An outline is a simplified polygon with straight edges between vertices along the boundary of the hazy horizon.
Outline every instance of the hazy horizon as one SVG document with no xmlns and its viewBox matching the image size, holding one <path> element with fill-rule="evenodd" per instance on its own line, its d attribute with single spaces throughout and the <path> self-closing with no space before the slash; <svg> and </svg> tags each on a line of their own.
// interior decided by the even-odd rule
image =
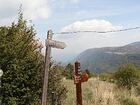
<svg viewBox="0 0 140 105">
<path fill-rule="evenodd" d="M 140 1 L 138 0 L 133 1 L 131 0 L 124 1 L 120 0 L 115 1 L 113 0 L 105 0 L 107 1 L 99 0 L 63 0 L 33 0 L 35 1 L 29 0 L 13 0 L 15 1 L 7 0 L 1 0 L 0 3 L 0 24 L 1 26 L 10 24 L 17 19 L 18 15 L 18 11 L 21 4 L 22 4 L 22 9 L 24 16 L 25 19 L 33 21 L 30 24 L 34 24 L 36 32 L 37 32 L 37 38 L 39 38 L 41 42 L 45 45 L 46 34 L 49 29 L 52 29 L 54 33 L 61 32 L 84 31 L 107 31 L 123 29 L 129 28 L 138 27 L 140 26 L 139 22 L 140 16 Z M 71 60 L 77 55 L 83 51 L 90 48 L 100 47 L 115 46 L 120 46 L 135 42 L 140 40 L 140 31 L 138 28 L 137 30 L 133 30 L 121 32 L 109 33 L 101 33 L 103 34 L 95 33 L 79 33 L 62 35 L 60 34 L 54 34 L 53 38 L 56 40 L 62 41 L 66 43 L 67 47 L 63 50 L 53 49 L 52 52 L 52 56 L 55 60 L 60 61 L 64 61 Z"/>
</svg>

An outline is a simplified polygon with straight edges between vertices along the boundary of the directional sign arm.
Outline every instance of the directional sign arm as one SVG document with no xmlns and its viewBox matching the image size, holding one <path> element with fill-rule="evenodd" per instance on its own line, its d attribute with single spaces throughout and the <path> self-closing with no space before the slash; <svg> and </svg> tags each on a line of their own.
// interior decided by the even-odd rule
<svg viewBox="0 0 140 105">
<path fill-rule="evenodd" d="M 46 41 L 46 45 L 49 45 L 51 47 L 60 49 L 64 49 L 66 46 L 67 45 L 63 42 L 57 41 L 55 40 L 51 40 L 47 39 Z"/>
</svg>

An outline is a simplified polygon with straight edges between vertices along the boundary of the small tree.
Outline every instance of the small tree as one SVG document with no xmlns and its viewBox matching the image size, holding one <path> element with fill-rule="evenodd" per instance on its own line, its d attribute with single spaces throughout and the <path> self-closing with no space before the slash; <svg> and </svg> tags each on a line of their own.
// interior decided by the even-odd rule
<svg viewBox="0 0 140 105">
<path fill-rule="evenodd" d="M 0 88 L 1 92 L 0 99 L 2 103 L 2 105 L 38 105 L 41 103 L 42 89 L 43 84 L 44 62 L 44 57 L 41 52 L 42 46 L 36 38 L 36 33 L 33 26 L 28 26 L 28 25 L 27 21 L 23 19 L 23 15 L 20 11 L 17 23 L 13 23 L 11 24 L 13 25 L 9 26 L 0 27 L 0 67 L 4 72 L 4 73 L 1 79 L 2 83 Z M 50 94 L 53 90 L 53 92 L 57 93 L 58 103 L 57 105 L 61 105 L 62 101 L 65 97 L 66 89 L 61 83 L 62 77 L 60 72 L 60 68 L 56 67 L 53 67 L 49 72 L 49 91 L 48 89 L 49 95 L 49 99 L 51 96 Z"/>
<path fill-rule="evenodd" d="M 133 65 L 129 64 L 125 64 L 121 66 L 120 66 L 117 72 L 115 72 L 114 77 L 114 78 L 116 81 L 117 86 L 121 88 L 125 88 L 129 90 L 134 86 L 136 86 L 137 85 L 140 78 L 140 76 L 139 72 Z"/>
<path fill-rule="evenodd" d="M 19 13 L 18 23 L 13 23 L 11 26 L 7 27 L 0 27 L 0 67 L 4 72 L 2 79 L 1 89 L 1 93 L 2 105 L 36 105 L 40 104 L 41 99 L 42 87 L 43 70 L 44 58 L 41 53 L 41 50 L 42 46 L 38 44 L 38 40 L 35 39 L 36 34 L 34 29 L 33 26 L 29 26 L 27 25 L 27 21 L 23 19 L 22 13 Z"/>
</svg>

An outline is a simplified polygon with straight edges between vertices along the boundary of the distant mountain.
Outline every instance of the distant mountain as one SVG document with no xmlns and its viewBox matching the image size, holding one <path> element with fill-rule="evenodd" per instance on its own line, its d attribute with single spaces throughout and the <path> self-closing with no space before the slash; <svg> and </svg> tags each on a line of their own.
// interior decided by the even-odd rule
<svg viewBox="0 0 140 105">
<path fill-rule="evenodd" d="M 89 49 L 83 52 L 76 57 L 75 60 L 79 60 L 81 63 L 81 69 L 87 69 L 92 71 L 100 73 L 99 72 L 109 71 L 114 69 L 120 65 L 120 64 L 131 63 L 135 65 L 136 67 L 140 67 L 140 42 L 135 42 L 124 46 L 118 47 L 111 47 L 95 48 Z"/>
</svg>

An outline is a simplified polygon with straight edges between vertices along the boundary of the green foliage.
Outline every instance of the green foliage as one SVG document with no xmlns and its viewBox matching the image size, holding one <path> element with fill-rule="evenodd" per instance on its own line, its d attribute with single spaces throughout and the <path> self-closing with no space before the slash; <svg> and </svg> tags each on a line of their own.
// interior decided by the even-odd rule
<svg viewBox="0 0 140 105">
<path fill-rule="evenodd" d="M 136 95 L 140 96 L 140 82 L 136 87 L 135 89 L 136 93 Z"/>
<path fill-rule="evenodd" d="M 140 73 L 139 72 L 133 65 L 129 64 L 125 64 L 121 66 L 120 66 L 117 72 L 115 72 L 114 77 L 114 78 L 116 81 L 117 86 L 121 88 L 125 88 L 129 90 L 134 86 L 136 86 L 137 85 L 140 78 Z"/>
<path fill-rule="evenodd" d="M 87 69 L 84 71 L 88 74 L 89 78 L 93 77 L 94 75 L 95 74 L 91 72 Z"/>
<path fill-rule="evenodd" d="M 103 73 L 99 74 L 100 81 L 101 80 L 103 81 L 114 82 L 113 78 L 113 74 L 111 73 Z"/>
<path fill-rule="evenodd" d="M 109 77 L 107 73 L 101 73 L 99 76 L 100 80 L 105 81 L 107 81 Z"/>
<path fill-rule="evenodd" d="M 132 99 L 126 98 L 128 99 L 126 99 L 121 100 L 120 104 L 121 102 L 121 105 L 139 105 Z"/>
<path fill-rule="evenodd" d="M 54 103 L 58 105 L 62 105 L 62 103 L 66 97 L 67 90 L 63 83 L 62 82 L 63 77 L 62 74 L 62 69 L 64 68 L 58 65 L 57 65 L 55 66 L 54 66 L 50 69 L 49 74 L 49 88 L 48 93 L 49 91 L 48 96 L 49 104 L 53 103 L 51 102 L 54 101 Z M 54 99 L 52 100 L 53 97 L 51 96 L 53 95 L 52 92 L 54 93 Z"/>
<path fill-rule="evenodd" d="M 64 77 L 65 75 L 67 79 L 73 79 L 74 72 L 74 68 L 72 64 L 70 63 L 66 65 L 63 75 L 64 73 Z"/>
<path fill-rule="evenodd" d="M 2 104 L 5 105 L 38 105 L 40 102 L 42 90 L 42 73 L 44 61 L 41 51 L 42 46 L 38 44 L 38 42 L 35 38 L 36 33 L 35 32 L 33 27 L 31 26 L 27 26 L 27 21 L 23 20 L 22 13 L 19 13 L 19 18 L 17 23 L 12 23 L 12 25 L 8 27 L 0 27 L 0 67 L 4 72 L 4 74 L 2 78 L 2 85 L 1 89 L 2 95 Z"/>
</svg>

